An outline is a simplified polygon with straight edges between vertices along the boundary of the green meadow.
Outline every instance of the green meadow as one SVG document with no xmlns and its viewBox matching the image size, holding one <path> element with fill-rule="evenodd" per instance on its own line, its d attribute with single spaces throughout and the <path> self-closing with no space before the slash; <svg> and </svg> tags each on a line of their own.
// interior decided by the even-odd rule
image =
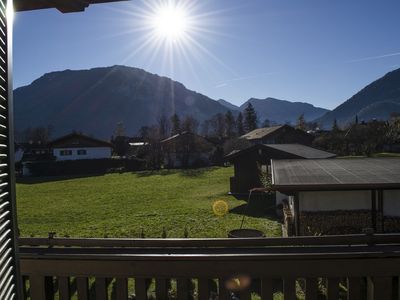
<svg viewBox="0 0 400 300">
<path fill-rule="evenodd" d="M 127 237 L 131 238 L 146 237 L 167 237 L 176 238 L 188 236 L 193 238 L 200 237 L 210 238 L 215 237 L 227 237 L 227 231 L 239 228 L 245 213 L 244 227 L 261 230 L 268 236 L 281 236 L 281 224 L 270 214 L 263 212 L 264 203 L 258 199 L 252 200 L 250 206 L 246 208 L 246 201 L 237 199 L 229 195 L 229 178 L 233 172 L 233 168 L 212 167 L 194 170 L 167 170 L 103 175 L 77 178 L 30 178 L 20 179 L 17 185 L 17 199 L 18 219 L 21 236 L 47 236 L 49 232 L 55 232 L 58 237 L 66 236 L 75 237 Z M 229 205 L 225 215 L 219 216 L 214 213 L 213 204 L 218 200 L 223 200 Z"/>
</svg>

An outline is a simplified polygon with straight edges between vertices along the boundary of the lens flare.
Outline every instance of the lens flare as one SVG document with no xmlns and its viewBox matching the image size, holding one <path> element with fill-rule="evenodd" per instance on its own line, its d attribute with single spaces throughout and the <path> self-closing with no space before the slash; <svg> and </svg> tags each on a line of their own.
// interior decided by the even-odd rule
<svg viewBox="0 0 400 300">
<path fill-rule="evenodd" d="M 214 202 L 212 206 L 214 214 L 221 217 L 222 216 L 226 215 L 228 213 L 229 207 L 226 201 L 222 200 L 218 200 Z"/>
</svg>

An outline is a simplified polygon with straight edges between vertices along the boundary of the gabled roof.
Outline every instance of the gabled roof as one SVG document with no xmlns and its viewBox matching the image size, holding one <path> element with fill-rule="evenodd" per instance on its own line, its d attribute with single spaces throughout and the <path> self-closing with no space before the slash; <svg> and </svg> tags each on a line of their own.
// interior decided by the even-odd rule
<svg viewBox="0 0 400 300">
<path fill-rule="evenodd" d="M 272 167 L 272 178 L 273 188 L 282 192 L 289 191 L 316 191 L 329 190 L 376 189 L 382 188 L 391 189 L 400 189 L 400 158 L 349 158 L 347 159 L 341 159 L 303 160 L 273 160 L 271 165 Z"/>
<path fill-rule="evenodd" d="M 250 140 L 257 139 L 261 139 L 284 127 L 289 127 L 291 126 L 284 125 L 280 125 L 278 126 L 274 126 L 262 128 L 259 128 L 252 131 L 241 136 L 241 138 L 244 138 Z"/>
<path fill-rule="evenodd" d="M 319 159 L 323 159 L 336 157 L 335 154 L 317 149 L 307 146 L 299 144 L 259 144 L 247 148 L 242 150 L 235 150 L 225 156 L 225 160 L 232 160 L 243 155 L 245 155 L 258 149 L 272 150 L 279 151 L 283 153 L 286 153 L 291 156 L 285 158 L 292 158 Z"/>
<path fill-rule="evenodd" d="M 72 147 L 112 147 L 112 144 L 108 142 L 90 137 L 79 133 L 72 133 L 54 140 L 47 145 L 51 148 L 61 147 L 63 148 Z"/>
</svg>

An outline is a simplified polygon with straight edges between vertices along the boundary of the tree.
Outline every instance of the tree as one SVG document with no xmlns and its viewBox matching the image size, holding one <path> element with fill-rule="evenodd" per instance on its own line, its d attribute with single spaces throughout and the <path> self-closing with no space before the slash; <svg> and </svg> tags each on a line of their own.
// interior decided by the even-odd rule
<svg viewBox="0 0 400 300">
<path fill-rule="evenodd" d="M 184 131 L 192 133 L 196 133 L 198 132 L 199 122 L 193 116 L 189 115 L 190 116 L 186 116 L 182 122 L 182 131 Z"/>
<path fill-rule="evenodd" d="M 306 130 L 306 123 L 305 119 L 304 114 L 301 114 L 298 118 L 296 128 L 304 131 Z"/>
<path fill-rule="evenodd" d="M 165 114 L 161 114 L 158 118 L 157 120 L 157 124 L 159 133 L 160 139 L 164 139 L 168 137 L 170 134 L 170 123 L 168 119 Z"/>
<path fill-rule="evenodd" d="M 225 125 L 226 125 L 224 116 L 222 113 L 218 113 L 212 117 L 210 124 L 211 126 L 212 135 L 217 138 L 222 139 L 224 138 L 226 129 Z"/>
<path fill-rule="evenodd" d="M 206 137 L 210 135 L 210 126 L 211 128 L 210 124 L 211 122 L 210 120 L 206 120 L 202 123 L 201 128 L 201 135 L 205 136 Z"/>
<path fill-rule="evenodd" d="M 241 136 L 245 133 L 244 131 L 243 116 L 241 112 L 239 112 L 236 122 L 237 132 L 239 136 Z"/>
<path fill-rule="evenodd" d="M 47 144 L 51 139 L 51 138 L 53 127 L 50 125 L 46 127 L 40 127 L 28 128 L 24 130 L 22 139 L 27 142 L 29 142 L 41 144 Z"/>
<path fill-rule="evenodd" d="M 171 118 L 171 125 L 172 129 L 171 130 L 171 134 L 174 135 L 179 134 L 181 131 L 181 124 L 179 116 L 175 113 Z"/>
<path fill-rule="evenodd" d="M 125 136 L 125 128 L 123 122 L 118 122 L 116 126 L 116 129 L 114 131 L 114 137 L 123 136 Z"/>
<path fill-rule="evenodd" d="M 359 124 L 358 115 L 356 115 L 355 118 L 355 124 L 358 125 Z"/>
<path fill-rule="evenodd" d="M 340 130 L 337 123 L 337 119 L 335 118 L 333 122 L 332 128 L 332 132 L 336 132 L 340 131 Z"/>
<path fill-rule="evenodd" d="M 250 102 L 249 102 L 244 112 L 244 126 L 245 132 L 249 132 L 257 128 L 257 114 L 254 108 Z"/>
<path fill-rule="evenodd" d="M 226 135 L 229 138 L 231 138 L 235 136 L 235 119 L 231 111 L 229 110 L 228 110 L 225 115 L 225 119 Z"/>
</svg>

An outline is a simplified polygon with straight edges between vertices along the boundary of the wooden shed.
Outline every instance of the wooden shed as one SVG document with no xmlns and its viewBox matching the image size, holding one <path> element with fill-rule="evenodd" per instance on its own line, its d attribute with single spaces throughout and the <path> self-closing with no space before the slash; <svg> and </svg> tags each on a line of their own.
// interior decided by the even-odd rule
<svg viewBox="0 0 400 300">
<path fill-rule="evenodd" d="M 287 206 L 284 210 L 285 216 L 285 225 L 290 235 L 341 234 L 348 234 L 361 233 L 365 229 L 370 228 L 377 232 L 400 232 L 400 158 L 355 158 L 354 159 L 312 160 L 273 160 L 271 165 L 272 171 L 272 185 L 275 190 L 287 195 Z"/>
<path fill-rule="evenodd" d="M 225 160 L 231 162 L 234 166 L 234 176 L 230 178 L 230 192 L 233 194 L 247 194 L 250 188 L 261 187 L 260 176 L 260 169 L 264 168 L 265 171 L 269 171 L 269 167 L 271 159 L 323 159 L 335 157 L 337 155 L 307 146 L 299 144 L 258 144 L 243 150 L 230 152 L 225 158 Z"/>
</svg>

